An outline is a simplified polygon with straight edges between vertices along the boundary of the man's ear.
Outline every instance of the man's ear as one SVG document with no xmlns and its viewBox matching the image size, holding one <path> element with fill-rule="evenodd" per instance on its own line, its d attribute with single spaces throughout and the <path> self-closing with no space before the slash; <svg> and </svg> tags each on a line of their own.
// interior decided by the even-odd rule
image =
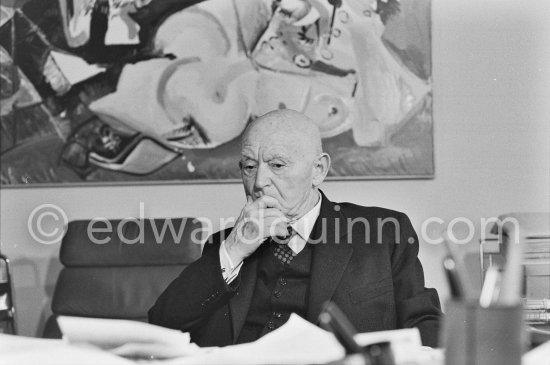
<svg viewBox="0 0 550 365">
<path fill-rule="evenodd" d="M 324 180 L 329 170 L 331 162 L 330 156 L 326 153 L 322 153 L 315 161 L 313 167 L 313 174 L 312 185 L 315 187 L 319 186 Z"/>
</svg>

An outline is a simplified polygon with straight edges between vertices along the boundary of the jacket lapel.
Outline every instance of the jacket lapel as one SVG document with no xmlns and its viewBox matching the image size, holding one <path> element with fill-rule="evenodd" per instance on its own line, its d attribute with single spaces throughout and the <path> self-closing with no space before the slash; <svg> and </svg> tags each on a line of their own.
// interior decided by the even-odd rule
<svg viewBox="0 0 550 365">
<path fill-rule="evenodd" d="M 229 302 L 232 325 L 233 343 L 236 343 L 241 330 L 245 322 L 251 303 L 257 277 L 257 267 L 260 256 L 256 253 L 263 250 L 257 250 L 253 255 L 246 259 L 241 268 L 239 289 L 231 298 Z"/>
<path fill-rule="evenodd" d="M 315 244 L 313 252 L 310 282 L 310 289 L 307 318 L 310 322 L 317 323 L 317 319 L 322 309 L 323 303 L 331 298 L 336 288 L 339 283 L 353 252 L 352 245 L 347 243 L 345 218 L 338 207 L 326 198 L 321 191 L 322 197 L 321 210 L 309 240 L 308 244 Z"/>
</svg>

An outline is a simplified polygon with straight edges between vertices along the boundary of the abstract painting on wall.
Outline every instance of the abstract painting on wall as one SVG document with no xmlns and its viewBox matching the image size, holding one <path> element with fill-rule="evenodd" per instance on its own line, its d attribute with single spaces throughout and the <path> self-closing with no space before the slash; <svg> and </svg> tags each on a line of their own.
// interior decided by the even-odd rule
<svg viewBox="0 0 550 365">
<path fill-rule="evenodd" d="M 328 179 L 430 178 L 434 176 L 431 59 L 431 0 L 29 0 L 20 8 L 2 6 L 0 30 L 1 94 L 0 184 L 4 187 L 25 185 L 231 181 L 241 178 L 238 165 L 241 135 L 248 122 L 269 111 L 282 108 L 299 110 L 314 120 L 320 129 L 324 149 L 333 157 Z"/>
</svg>

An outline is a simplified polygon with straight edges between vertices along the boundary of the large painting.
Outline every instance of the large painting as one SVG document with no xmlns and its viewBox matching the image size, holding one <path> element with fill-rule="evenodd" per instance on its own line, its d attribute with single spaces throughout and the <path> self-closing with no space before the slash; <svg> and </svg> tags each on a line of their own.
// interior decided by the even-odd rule
<svg viewBox="0 0 550 365">
<path fill-rule="evenodd" d="M 5 187 L 22 185 L 224 181 L 240 179 L 239 162 L 240 137 L 247 124 L 256 117 L 276 108 L 289 108 L 304 112 L 319 125 L 325 150 L 333 157 L 330 179 L 429 178 L 434 176 L 431 61 L 430 0 L 79 0 L 29 0 L 20 8 L 2 6 L 0 27 L 1 95 L 1 185 Z"/>
</svg>

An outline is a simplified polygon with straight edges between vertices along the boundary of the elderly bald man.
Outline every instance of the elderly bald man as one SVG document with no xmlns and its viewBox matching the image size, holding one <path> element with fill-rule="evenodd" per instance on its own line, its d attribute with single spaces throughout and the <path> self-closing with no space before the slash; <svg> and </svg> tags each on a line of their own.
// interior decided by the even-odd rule
<svg viewBox="0 0 550 365">
<path fill-rule="evenodd" d="M 192 340 L 202 346 L 220 346 L 253 341 L 284 324 L 293 312 L 316 324 L 324 302 L 330 299 L 337 304 L 360 332 L 418 327 L 425 345 L 436 346 L 441 313 L 437 291 L 424 288 L 423 270 L 418 258 L 418 239 L 407 216 L 402 213 L 377 207 L 363 207 L 355 204 L 331 202 L 318 188 L 330 169 L 330 156 L 322 151 L 321 139 L 315 123 L 301 113 L 290 110 L 277 110 L 264 115 L 249 124 L 243 134 L 240 166 L 243 184 L 247 200 L 233 228 L 215 233 L 206 243 L 201 258 L 189 266 L 168 287 L 149 311 L 150 323 L 191 332 Z"/>
</svg>

